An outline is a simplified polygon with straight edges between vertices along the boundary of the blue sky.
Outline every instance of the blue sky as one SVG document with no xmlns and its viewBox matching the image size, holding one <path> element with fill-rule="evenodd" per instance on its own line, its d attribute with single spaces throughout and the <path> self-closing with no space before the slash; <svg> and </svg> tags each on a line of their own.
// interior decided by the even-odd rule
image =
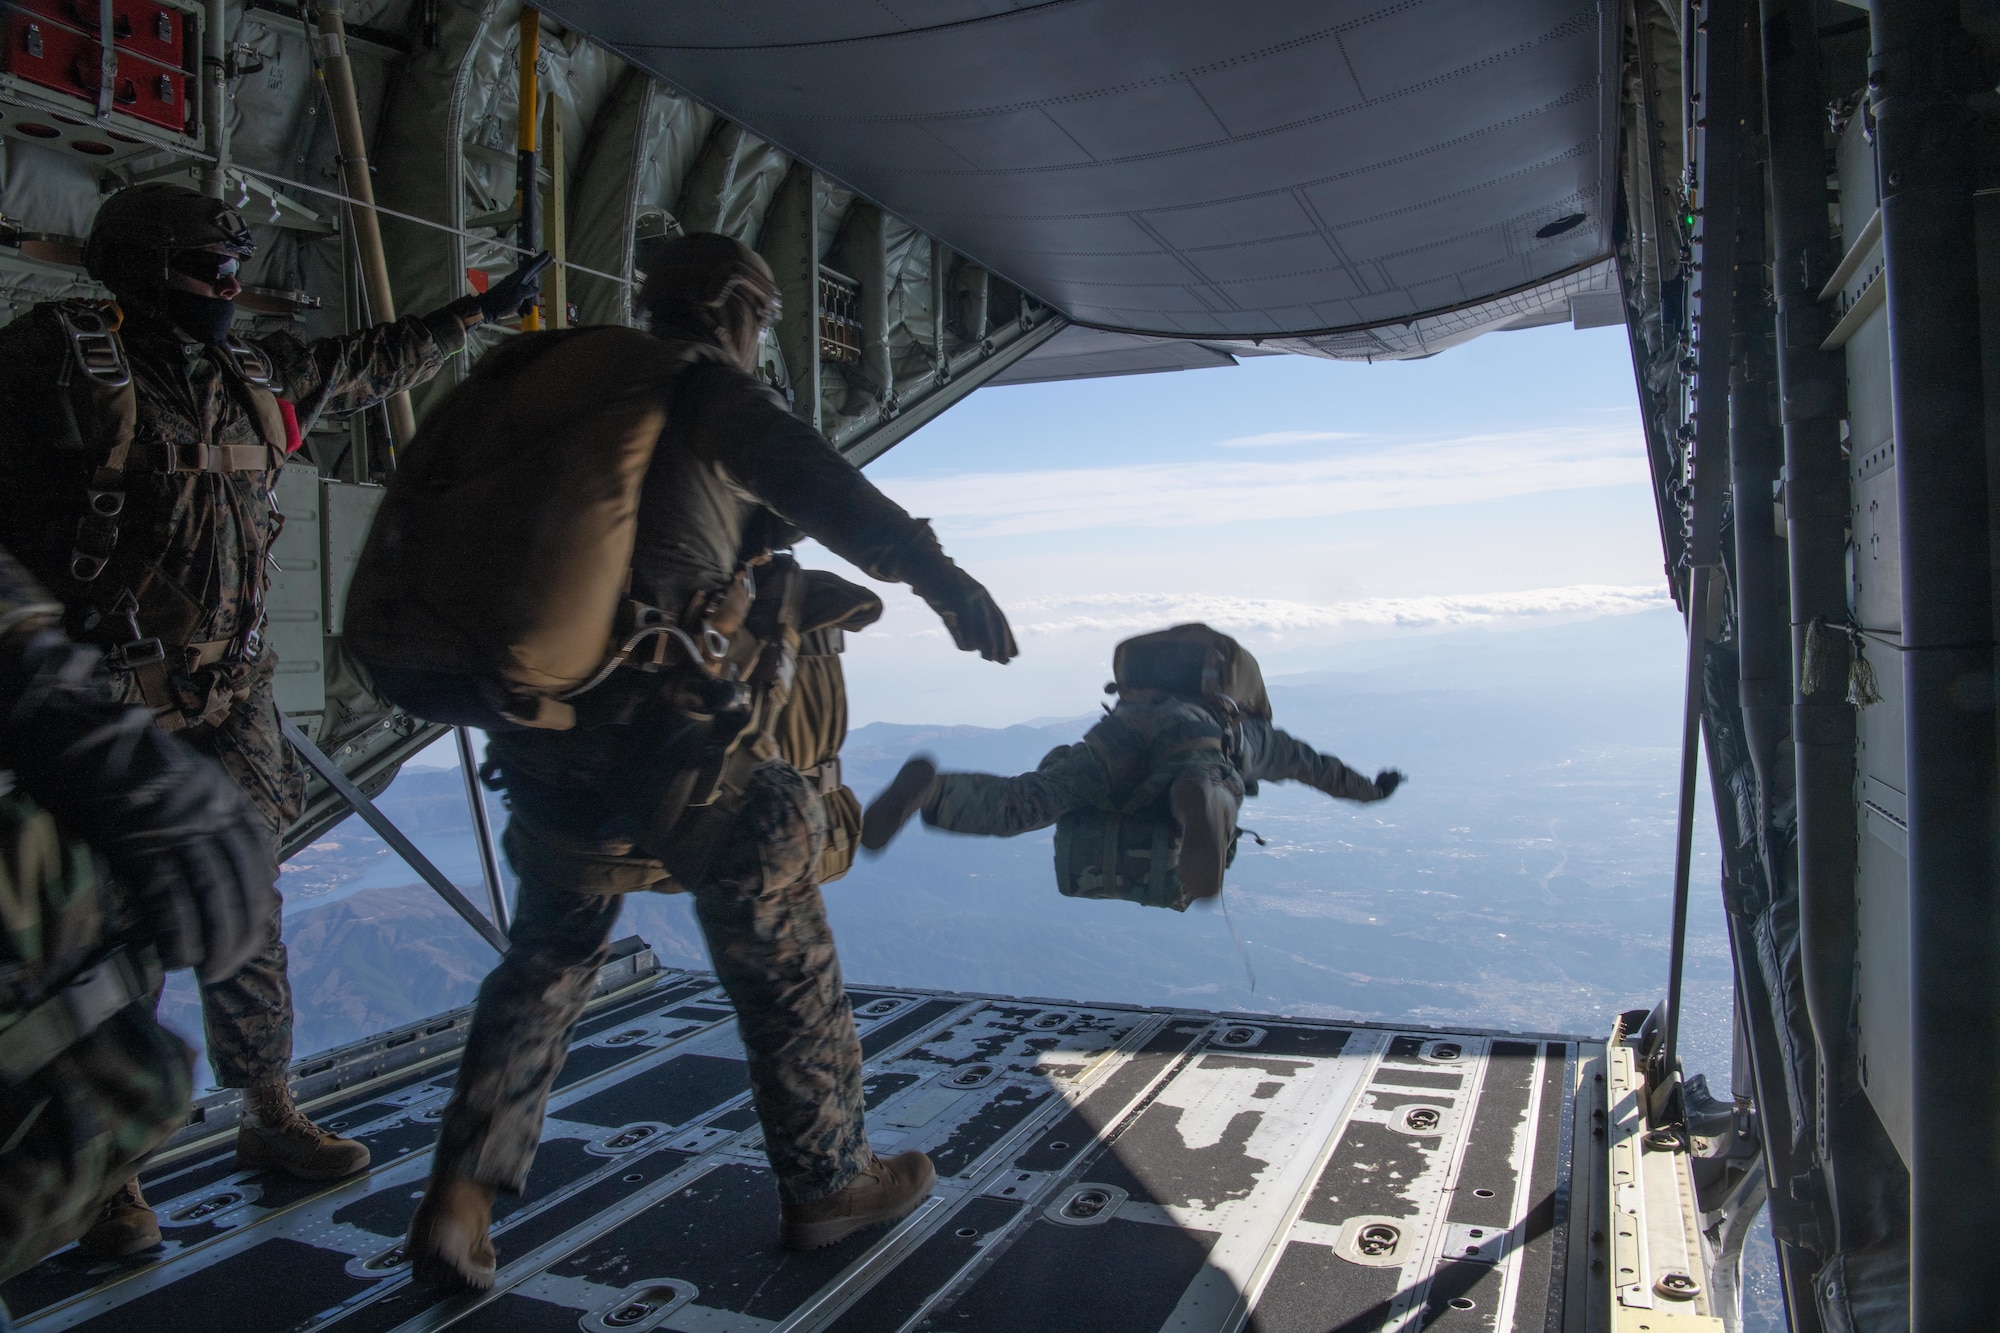
<svg viewBox="0 0 2000 1333">
<path fill-rule="evenodd" d="M 1659 608 L 1668 604 L 1624 330 L 1556 327 L 1487 336 L 1424 361 L 1353 364 L 1293 356 L 1252 359 L 1226 369 L 982 390 L 870 467 L 870 477 L 915 513 L 932 518 L 949 552 L 993 590 L 1014 621 L 1024 655 L 1004 669 L 953 651 L 925 607 L 895 591 L 882 624 L 850 640 L 848 665 L 855 720 L 1000 725 L 1040 716 L 1074 716 L 1094 707 L 1115 640 L 1148 627 L 1199 617 L 1242 637 L 1274 673 L 1335 667 L 1366 646 L 1450 631 L 1511 628 Z M 807 560 L 839 568 L 833 556 L 813 550 Z"/>
</svg>

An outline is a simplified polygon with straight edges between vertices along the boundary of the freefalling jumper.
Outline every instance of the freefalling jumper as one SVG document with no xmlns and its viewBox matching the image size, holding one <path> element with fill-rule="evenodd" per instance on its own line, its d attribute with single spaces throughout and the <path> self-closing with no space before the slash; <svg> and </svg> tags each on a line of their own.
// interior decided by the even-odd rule
<svg viewBox="0 0 2000 1333">
<path fill-rule="evenodd" d="M 911 759 L 864 814 L 862 846 L 871 852 L 883 850 L 914 813 L 931 826 L 962 833 L 1009 837 L 1057 824 L 1058 885 L 1070 896 L 1119 898 L 1179 910 L 1218 893 L 1235 849 L 1240 803 L 1264 781 L 1301 781 L 1335 798 L 1368 803 L 1388 798 L 1404 780 L 1400 771 L 1385 768 L 1372 779 L 1276 728 L 1258 663 L 1235 639 L 1195 622 L 1124 641 L 1114 652 L 1114 682 L 1106 688 L 1120 700 L 1077 744 L 1056 747 L 1033 772 L 1010 777 L 979 773 L 942 773 L 924 756 Z"/>
</svg>

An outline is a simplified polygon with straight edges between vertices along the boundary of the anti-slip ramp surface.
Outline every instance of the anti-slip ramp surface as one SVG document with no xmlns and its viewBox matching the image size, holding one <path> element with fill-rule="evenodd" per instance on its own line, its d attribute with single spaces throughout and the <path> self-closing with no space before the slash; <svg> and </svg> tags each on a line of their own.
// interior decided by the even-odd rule
<svg viewBox="0 0 2000 1333">
<path fill-rule="evenodd" d="M 635 995 L 616 996 L 579 1026 L 527 1191 L 498 1209 L 499 1276 L 491 1293 L 445 1297 L 410 1283 L 399 1245 L 421 1190 L 454 1065 L 441 1061 L 321 1107 L 321 1119 L 370 1144 L 376 1164 L 364 1177 L 314 1186 L 235 1169 L 224 1141 L 149 1176 L 168 1244 L 140 1262 L 91 1265 L 67 1250 L 7 1286 L 4 1298 L 28 1330 L 188 1329 L 401 1331 L 826 1330 L 1264 1330 L 1560 1329 L 1576 1323 L 1568 1236 L 1575 1091 L 1596 1044 L 875 989 L 851 992 L 866 1054 L 870 1136 L 878 1152 L 924 1149 L 938 1165 L 938 1191 L 906 1221 L 803 1256 L 776 1248 L 776 1202 L 729 1009 L 709 976 L 669 972 Z"/>
</svg>

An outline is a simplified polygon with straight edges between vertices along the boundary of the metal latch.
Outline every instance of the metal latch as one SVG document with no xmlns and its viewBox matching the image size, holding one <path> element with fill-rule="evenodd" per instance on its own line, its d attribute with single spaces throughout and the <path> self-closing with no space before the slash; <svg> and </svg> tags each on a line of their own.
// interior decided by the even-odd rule
<svg viewBox="0 0 2000 1333">
<path fill-rule="evenodd" d="M 57 317 L 70 343 L 75 362 L 91 380 L 106 387 L 119 388 L 127 386 L 131 380 L 130 369 L 114 324 L 98 310 L 88 305 L 66 302 L 55 305 Z"/>
</svg>

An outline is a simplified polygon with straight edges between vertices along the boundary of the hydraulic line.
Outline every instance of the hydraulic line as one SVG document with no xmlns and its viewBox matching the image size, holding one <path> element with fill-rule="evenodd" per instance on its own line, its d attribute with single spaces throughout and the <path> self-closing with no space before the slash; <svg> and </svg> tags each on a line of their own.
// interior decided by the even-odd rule
<svg viewBox="0 0 2000 1333">
<path fill-rule="evenodd" d="M 1992 1327 L 1991 1245 L 1977 1221 L 2000 1195 L 2000 1104 L 1992 1085 L 2000 1059 L 2000 895 L 1995 892 L 1996 760 L 1992 575 L 1975 206 L 1975 93 L 1980 86 L 1957 0 L 1880 0 L 1873 6 L 1870 74 L 1877 138 L 1901 557 L 1901 624 L 1878 629 L 1902 660 L 1909 900 L 1911 1176 L 1910 1327 L 1922 1333 Z"/>
<path fill-rule="evenodd" d="M 372 322 L 391 322 L 396 316 L 367 155 L 367 149 L 350 59 L 347 55 L 343 7 L 345 0 L 317 0 L 312 14 L 319 31 L 318 56 L 331 107 L 345 187 L 355 203 L 350 215 Z M 414 408 L 406 391 L 387 400 L 392 460 L 396 446 L 408 443 L 415 435 Z"/>
</svg>

